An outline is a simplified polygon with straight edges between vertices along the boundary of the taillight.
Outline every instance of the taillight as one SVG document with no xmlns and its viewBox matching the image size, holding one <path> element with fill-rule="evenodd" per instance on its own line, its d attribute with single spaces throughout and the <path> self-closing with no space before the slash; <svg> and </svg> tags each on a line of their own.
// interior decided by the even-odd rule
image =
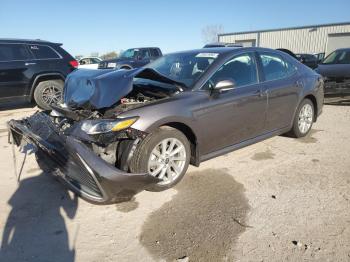
<svg viewBox="0 0 350 262">
<path fill-rule="evenodd" d="M 79 64 L 77 60 L 73 60 L 68 63 L 72 66 L 72 67 L 77 68 Z"/>
</svg>

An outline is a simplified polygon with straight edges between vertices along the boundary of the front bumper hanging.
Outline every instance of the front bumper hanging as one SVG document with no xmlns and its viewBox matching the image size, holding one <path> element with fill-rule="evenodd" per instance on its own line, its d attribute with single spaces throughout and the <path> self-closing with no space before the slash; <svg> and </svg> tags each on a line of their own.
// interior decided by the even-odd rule
<svg viewBox="0 0 350 262">
<path fill-rule="evenodd" d="M 12 142 L 19 146 L 23 146 L 27 144 L 34 146 L 37 150 L 36 154 L 44 163 L 52 169 L 52 174 L 57 176 L 72 190 L 84 199 L 95 204 L 107 204 L 130 199 L 132 196 L 147 188 L 148 185 L 158 183 L 159 179 L 145 173 L 138 174 L 125 172 L 108 163 L 93 152 L 86 144 L 71 136 L 60 133 L 47 115 L 39 112 L 34 115 L 24 120 L 12 120 L 8 122 L 8 127 L 10 134 L 13 138 Z"/>
</svg>

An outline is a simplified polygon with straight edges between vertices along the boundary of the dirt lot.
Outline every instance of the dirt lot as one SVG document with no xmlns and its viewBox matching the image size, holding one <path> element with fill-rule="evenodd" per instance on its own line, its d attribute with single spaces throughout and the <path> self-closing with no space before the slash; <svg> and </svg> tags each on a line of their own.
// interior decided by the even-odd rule
<svg viewBox="0 0 350 262">
<path fill-rule="evenodd" d="M 276 137 L 201 164 L 201 168 L 190 168 L 184 180 L 175 188 L 161 193 L 141 192 L 132 201 L 110 206 L 95 206 L 76 198 L 53 179 L 39 170 L 32 154 L 27 159 L 20 184 L 16 183 L 13 170 L 11 147 L 7 144 L 6 121 L 32 113 L 34 109 L 26 108 L 0 111 L 0 168 L 1 172 L 0 195 L 0 228 L 1 240 L 0 261 L 172 261 L 176 260 L 203 261 L 350 261 L 350 106 L 325 106 L 324 111 L 309 137 L 298 140 L 285 137 Z"/>
</svg>

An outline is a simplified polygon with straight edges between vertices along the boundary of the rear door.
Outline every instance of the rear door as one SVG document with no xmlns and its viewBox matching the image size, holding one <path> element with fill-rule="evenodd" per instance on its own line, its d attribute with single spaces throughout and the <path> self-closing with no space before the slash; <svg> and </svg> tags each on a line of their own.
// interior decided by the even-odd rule
<svg viewBox="0 0 350 262">
<path fill-rule="evenodd" d="M 32 56 L 24 44 L 6 43 L 0 43 L 0 100 L 8 100 L 12 98 L 19 97 L 23 97 L 27 94 L 27 90 L 31 80 L 31 73 L 29 69 Z"/>
<path fill-rule="evenodd" d="M 62 68 L 63 64 L 63 60 L 61 55 L 49 45 L 39 44 L 30 44 L 32 45 L 28 45 L 28 47 L 34 58 L 33 59 L 29 64 L 30 65 L 30 69 L 34 72 L 39 72 L 43 74 L 47 72 L 57 72 Z"/>
<path fill-rule="evenodd" d="M 303 83 L 300 81 L 297 69 L 290 61 L 288 61 L 278 54 L 267 52 L 259 52 L 259 62 L 261 66 L 263 79 L 263 87 L 264 91 L 267 95 L 268 106 L 266 124 L 266 132 L 277 130 L 289 126 L 293 118 Z"/>
</svg>

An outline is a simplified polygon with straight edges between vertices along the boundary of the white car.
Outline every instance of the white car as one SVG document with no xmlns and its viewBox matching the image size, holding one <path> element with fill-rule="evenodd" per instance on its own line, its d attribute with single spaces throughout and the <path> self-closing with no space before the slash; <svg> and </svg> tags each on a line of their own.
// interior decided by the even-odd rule
<svg viewBox="0 0 350 262">
<path fill-rule="evenodd" d="M 98 69 L 98 65 L 102 60 L 101 58 L 97 57 L 83 57 L 83 58 L 79 60 L 79 64 L 78 68 L 91 69 Z"/>
</svg>

